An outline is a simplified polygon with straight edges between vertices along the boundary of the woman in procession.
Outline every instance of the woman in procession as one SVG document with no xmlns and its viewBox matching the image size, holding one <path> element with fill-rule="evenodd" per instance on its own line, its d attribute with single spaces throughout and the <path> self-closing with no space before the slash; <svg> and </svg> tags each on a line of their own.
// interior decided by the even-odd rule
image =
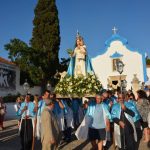
<svg viewBox="0 0 150 150">
<path fill-rule="evenodd" d="M 21 119 L 21 116 L 19 114 L 19 110 L 23 101 L 23 99 L 20 95 L 20 97 L 17 97 L 16 101 L 16 105 L 15 103 L 14 108 L 16 112 L 16 114 L 18 118 L 18 127 L 19 127 Z"/>
<path fill-rule="evenodd" d="M 143 130 L 144 136 L 144 142 L 149 142 L 150 138 L 148 126 L 148 115 L 150 111 L 150 106 L 149 102 L 147 98 L 146 92 L 142 90 L 138 90 L 137 93 L 137 101 L 136 105 L 137 103 L 137 108 L 139 112 L 142 119 L 142 122 L 141 122 Z"/>
<path fill-rule="evenodd" d="M 0 97 L 0 127 L 3 131 L 4 127 L 3 123 L 4 121 L 4 117 L 6 113 L 6 106 L 3 101 L 2 97 Z"/>
</svg>

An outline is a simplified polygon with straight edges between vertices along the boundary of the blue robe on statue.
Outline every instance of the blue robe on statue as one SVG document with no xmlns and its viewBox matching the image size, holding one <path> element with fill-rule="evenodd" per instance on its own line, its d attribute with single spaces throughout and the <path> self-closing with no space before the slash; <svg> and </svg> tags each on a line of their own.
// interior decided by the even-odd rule
<svg viewBox="0 0 150 150">
<path fill-rule="evenodd" d="M 67 75 L 72 76 L 74 76 L 75 62 L 75 58 L 76 56 L 72 57 L 71 57 L 69 65 L 67 72 Z M 89 73 L 93 72 L 94 74 L 94 71 L 90 60 L 88 56 L 86 54 L 85 60 L 85 64 L 86 74 Z"/>
</svg>

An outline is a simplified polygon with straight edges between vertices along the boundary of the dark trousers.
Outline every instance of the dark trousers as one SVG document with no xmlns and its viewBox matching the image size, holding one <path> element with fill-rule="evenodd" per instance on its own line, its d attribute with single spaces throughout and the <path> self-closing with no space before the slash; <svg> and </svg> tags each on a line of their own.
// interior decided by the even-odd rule
<svg viewBox="0 0 150 150">
<path fill-rule="evenodd" d="M 119 150 L 135 150 L 135 145 L 134 134 L 130 132 L 130 129 L 129 131 L 128 127 L 123 128 L 125 129 L 121 129 L 121 147 L 123 147 Z"/>
<path fill-rule="evenodd" d="M 138 150 L 139 148 L 140 140 L 141 142 L 142 136 L 143 134 L 141 129 L 140 128 L 136 128 L 137 136 L 137 142 L 135 144 L 135 150 Z"/>
<path fill-rule="evenodd" d="M 33 132 L 32 119 L 23 119 L 22 122 L 21 126 L 21 130 L 20 134 L 21 142 L 22 149 L 20 150 L 31 150 L 32 146 Z"/>
<path fill-rule="evenodd" d="M 0 113 L 0 127 L 3 127 L 4 115 L 1 115 Z"/>
<path fill-rule="evenodd" d="M 71 134 L 72 128 L 70 127 L 66 129 L 65 129 L 64 133 L 66 141 L 67 140 L 71 140 Z"/>
<path fill-rule="evenodd" d="M 65 118 L 64 122 L 65 120 L 65 130 L 63 131 L 64 137 L 65 140 L 69 142 L 71 140 L 71 136 L 72 128 L 71 127 L 67 127 L 67 120 Z"/>
<path fill-rule="evenodd" d="M 106 145 L 104 146 L 104 150 L 109 150 L 109 149 L 113 143 L 113 139 L 114 129 L 114 123 L 111 122 L 110 126 L 110 130 L 109 135 L 111 136 L 107 137 Z"/>
<path fill-rule="evenodd" d="M 79 125 L 79 116 L 78 112 L 74 112 L 73 114 L 74 124 L 75 129 L 77 129 Z"/>
</svg>

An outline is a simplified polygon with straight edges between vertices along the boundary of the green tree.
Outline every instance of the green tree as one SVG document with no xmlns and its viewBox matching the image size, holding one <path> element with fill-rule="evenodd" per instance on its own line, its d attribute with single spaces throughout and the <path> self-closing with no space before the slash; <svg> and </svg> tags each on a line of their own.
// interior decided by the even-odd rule
<svg viewBox="0 0 150 150">
<path fill-rule="evenodd" d="M 70 59 L 71 58 L 61 58 L 60 65 L 59 66 L 59 70 L 60 72 L 67 71 L 69 65 Z"/>
<path fill-rule="evenodd" d="M 147 58 L 146 60 L 146 64 L 149 65 L 150 65 L 150 58 Z"/>
<path fill-rule="evenodd" d="M 24 42 L 18 39 L 14 39 L 10 40 L 10 43 L 9 43 L 4 46 L 7 51 L 8 49 L 8 56 L 11 60 L 13 62 L 19 67 L 21 72 L 20 75 L 20 83 L 23 84 L 26 78 L 27 78 L 30 83 L 30 85 L 37 84 L 39 84 L 39 82 L 42 78 L 42 71 L 35 62 L 36 62 L 33 56 L 36 56 L 36 54 L 32 47 L 30 47 Z"/>
<path fill-rule="evenodd" d="M 59 24 L 58 13 L 57 8 L 55 4 L 55 0 L 39 0 L 34 12 L 35 12 L 35 17 L 33 21 L 34 26 L 32 36 L 31 43 L 31 47 L 36 51 L 36 55 L 37 55 L 35 58 L 38 64 L 39 64 L 43 71 L 43 76 L 45 80 L 45 81 L 50 80 L 51 77 L 53 77 L 59 67 L 59 60 L 58 55 L 60 42 L 60 38 L 59 34 L 60 34 L 59 28 Z"/>
<path fill-rule="evenodd" d="M 54 75 L 59 68 L 59 60 L 58 56 L 60 41 L 60 37 L 58 13 L 57 8 L 55 4 L 55 0 L 39 0 L 35 9 L 35 17 L 33 21 L 33 26 L 34 24 L 33 30 L 32 37 L 30 41 L 30 45 L 27 44 L 21 40 L 17 39 L 12 39 L 9 43 L 5 45 L 5 49 L 9 52 L 9 58 L 19 66 L 21 71 L 21 82 L 23 83 L 26 77 L 27 79 L 35 84 L 39 84 L 41 83 L 45 86 L 47 80 L 50 80 L 54 81 Z"/>
</svg>

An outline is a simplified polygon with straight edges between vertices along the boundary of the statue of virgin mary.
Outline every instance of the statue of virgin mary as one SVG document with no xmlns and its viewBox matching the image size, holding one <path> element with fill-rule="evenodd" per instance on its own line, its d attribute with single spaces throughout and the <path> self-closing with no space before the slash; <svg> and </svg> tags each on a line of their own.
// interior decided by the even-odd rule
<svg viewBox="0 0 150 150">
<path fill-rule="evenodd" d="M 67 73 L 63 74 L 63 78 L 61 75 L 61 79 L 60 82 L 56 85 L 55 90 L 56 93 L 61 96 L 78 97 L 89 96 L 90 94 L 90 96 L 98 92 L 102 87 L 101 83 L 100 82 L 97 78 L 92 67 L 92 65 L 90 59 L 89 59 L 85 44 L 83 38 L 77 32 L 75 48 L 73 51 L 68 50 L 68 52 L 70 55 L 71 56 L 70 59 L 69 67 L 68 68 Z M 88 81 L 88 85 L 87 83 Z M 93 82 L 90 82 L 91 81 Z"/>
<path fill-rule="evenodd" d="M 83 37 L 80 36 L 78 32 L 77 31 L 76 41 L 75 48 L 72 54 L 71 55 L 70 63 L 68 69 L 67 74 L 71 76 L 77 77 L 82 76 L 86 76 L 87 74 L 88 73 L 93 72 L 93 69 L 89 58 L 88 57 L 86 49 L 86 45 L 84 43 Z"/>
</svg>

